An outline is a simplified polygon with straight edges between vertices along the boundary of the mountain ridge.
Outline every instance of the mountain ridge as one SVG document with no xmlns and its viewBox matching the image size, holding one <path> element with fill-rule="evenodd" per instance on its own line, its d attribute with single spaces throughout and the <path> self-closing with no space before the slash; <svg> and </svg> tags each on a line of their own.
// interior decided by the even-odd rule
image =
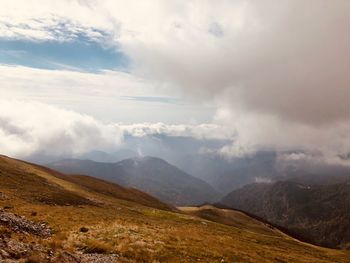
<svg viewBox="0 0 350 263">
<path fill-rule="evenodd" d="M 175 166 L 160 158 L 148 156 L 143 157 L 135 157 L 112 163 L 102 163 L 89 160 L 69 159 L 62 160 L 48 165 L 50 167 L 67 174 L 88 174 L 108 181 L 115 182 L 124 186 L 136 188 L 155 196 L 165 202 L 175 205 L 196 205 L 208 202 L 216 201 L 218 195 L 213 187 L 204 181 L 188 174 L 184 172 Z"/>
<path fill-rule="evenodd" d="M 261 218 L 276 225 L 286 228 L 293 233 L 314 244 L 335 248 L 338 247 L 348 247 L 350 243 L 350 213 L 348 208 L 350 201 L 350 182 L 327 185 L 305 185 L 298 182 L 288 181 L 279 181 L 274 183 L 249 184 L 239 189 L 233 191 L 221 200 L 220 203 L 231 208 L 238 209 Z"/>
</svg>

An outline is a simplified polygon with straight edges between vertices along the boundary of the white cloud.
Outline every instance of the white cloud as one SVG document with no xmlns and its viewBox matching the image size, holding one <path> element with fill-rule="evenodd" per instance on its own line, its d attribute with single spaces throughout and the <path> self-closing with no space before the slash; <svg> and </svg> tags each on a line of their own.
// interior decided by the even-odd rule
<svg viewBox="0 0 350 263">
<path fill-rule="evenodd" d="M 262 177 L 255 177 L 254 179 L 255 183 L 259 183 L 272 184 L 273 182 L 271 179 Z"/>
<path fill-rule="evenodd" d="M 155 135 L 178 136 L 192 137 L 199 139 L 226 139 L 226 135 L 222 133 L 222 128 L 213 124 L 187 125 L 169 125 L 162 123 L 122 124 L 123 123 L 104 123 L 97 120 L 90 116 L 63 109 L 46 104 L 33 101 L 24 100 L 8 100 L 0 99 L 0 148 L 2 154 L 19 157 L 26 157 L 39 154 L 45 156 L 61 156 L 65 157 L 76 156 L 94 150 L 100 150 L 110 152 L 115 151 L 122 147 L 126 147 L 124 137 L 125 136 L 145 137 Z"/>
<path fill-rule="evenodd" d="M 191 137 L 197 139 L 215 139 L 230 140 L 233 135 L 223 127 L 219 125 L 211 123 L 207 123 L 194 125 L 188 124 L 181 124 L 175 125 L 160 123 L 139 123 L 135 124 L 131 124 L 127 125 L 119 124 L 117 126 L 127 134 L 137 137 L 143 137 L 153 135 L 181 136 L 187 137 Z"/>
<path fill-rule="evenodd" d="M 14 156 L 19 156 L 24 157 L 33 154 L 64 155 L 69 156 L 69 155 L 81 153 L 98 148 L 103 149 L 111 149 L 119 146 L 122 141 L 123 134 L 116 126 L 103 124 L 88 116 L 50 106 L 45 104 L 34 102 L 27 102 L 15 100 L 0 100 L 0 148 L 2 153 Z"/>
<path fill-rule="evenodd" d="M 97 119 L 107 122 L 122 122 L 127 123 L 142 122 L 149 121 L 147 122 L 188 123 L 198 123 L 208 120 L 214 111 L 211 105 L 194 104 L 191 102 L 182 101 L 178 104 L 157 102 L 151 101 L 152 102 L 125 99 L 131 97 L 144 97 L 149 98 L 163 96 L 168 96 L 167 90 L 160 87 L 147 80 L 143 79 L 131 74 L 117 71 L 105 71 L 98 73 L 91 73 L 63 70 L 51 70 L 37 69 L 19 66 L 14 66 L 0 65 L 0 98 L 7 99 L 33 100 L 90 115 Z M 191 116 L 185 120 L 182 116 Z M 177 95 L 173 93 L 169 95 Z"/>
<path fill-rule="evenodd" d="M 216 117 L 216 123 L 220 125 L 226 125 L 227 129 L 231 128 L 235 131 L 236 137 L 232 144 L 227 145 L 221 149 L 218 153 L 228 157 L 239 157 L 248 155 L 252 155 L 259 150 L 269 150 L 276 151 L 281 153 L 293 151 L 298 151 L 298 154 L 294 153 L 283 155 L 282 161 L 305 161 L 328 162 L 334 164 L 347 164 L 348 160 L 342 160 L 341 156 L 346 156 L 350 151 L 350 122 L 339 121 L 328 125 L 316 126 L 304 123 L 292 122 L 288 120 L 265 114 L 241 112 L 233 112 L 231 108 L 223 109 L 218 110 Z"/>
<path fill-rule="evenodd" d="M 108 30 L 104 25 L 108 25 L 102 17 L 94 15 L 92 10 L 89 9 L 88 6 L 80 4 L 79 1 L 46 1 L 40 0 L 18 1 L 3 1 L 0 13 L 0 36 L 13 39 L 26 39 L 34 41 L 70 41 L 76 38 L 81 34 L 96 41 L 101 41 L 105 38 L 95 29 Z M 95 19 L 88 19 L 90 18 L 97 18 Z"/>
</svg>

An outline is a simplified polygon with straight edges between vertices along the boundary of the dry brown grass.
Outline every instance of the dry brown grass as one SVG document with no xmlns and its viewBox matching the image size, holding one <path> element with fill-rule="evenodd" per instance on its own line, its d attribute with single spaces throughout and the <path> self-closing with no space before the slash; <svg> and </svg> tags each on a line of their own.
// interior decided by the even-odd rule
<svg viewBox="0 0 350 263">
<path fill-rule="evenodd" d="M 81 245 L 81 249 L 85 252 L 88 253 L 107 254 L 115 252 L 114 246 L 113 246 L 109 243 L 105 242 L 95 239 L 88 239 Z"/>
<path fill-rule="evenodd" d="M 43 260 L 40 256 L 36 255 L 33 255 L 31 256 L 25 260 L 25 263 L 42 263 L 43 261 Z"/>
<path fill-rule="evenodd" d="M 0 183 L 0 191 L 12 198 L 5 201 L 0 200 L 0 206 L 9 201 L 14 207 L 14 212 L 34 220 L 47 222 L 54 230 L 54 235 L 51 240 L 42 241 L 43 245 L 57 250 L 74 251 L 82 250 L 86 252 L 107 253 L 116 253 L 120 255 L 120 262 L 180 262 L 223 262 L 277 262 L 350 262 L 350 253 L 346 251 L 334 250 L 322 248 L 303 243 L 271 229 L 257 221 L 239 214 L 229 214 L 231 225 L 212 222 L 195 216 L 150 208 L 139 204 L 90 191 L 70 182 L 66 184 L 60 181 L 50 181 L 50 174 L 47 174 L 45 179 L 48 183 L 48 187 L 52 187 L 54 183 L 66 191 L 70 191 L 81 198 L 100 200 L 100 205 L 85 204 L 64 206 L 42 203 L 30 198 L 24 198 L 16 192 L 16 187 L 5 187 Z M 21 170 L 21 166 L 27 167 L 29 165 L 13 161 L 16 165 L 17 172 Z M 38 167 L 30 167 L 30 172 L 36 176 Z M 81 227 L 86 227 L 90 230 L 86 234 L 79 231 Z M 36 188 L 31 183 L 32 191 L 39 189 L 45 191 L 49 188 Z M 0 173 L 0 180 L 5 180 L 2 173 Z M 32 211 L 36 211 L 37 215 L 32 217 Z M 0 172 L 3 165 L 0 157 Z M 8 165 L 8 172 L 13 163 Z M 219 211 L 219 214 L 227 212 Z"/>
</svg>

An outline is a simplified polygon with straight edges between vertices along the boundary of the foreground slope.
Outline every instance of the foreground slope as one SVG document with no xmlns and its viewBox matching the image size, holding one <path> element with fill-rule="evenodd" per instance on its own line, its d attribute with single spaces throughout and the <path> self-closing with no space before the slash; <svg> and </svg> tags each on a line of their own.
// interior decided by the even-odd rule
<svg viewBox="0 0 350 263">
<path fill-rule="evenodd" d="M 49 166 L 64 173 L 81 174 L 87 174 L 110 181 L 115 182 L 124 186 L 137 188 L 158 198 L 165 202 L 177 205 L 186 205 L 191 204 L 193 205 L 216 201 L 217 195 L 215 191 L 209 184 L 182 171 L 176 167 L 159 158 L 151 157 L 135 157 L 115 163 L 103 163 L 86 160 L 70 159 L 60 161 L 50 164 Z"/>
<path fill-rule="evenodd" d="M 0 211 L 0 261 L 19 260 L 33 262 L 199 262 L 350 262 L 350 254 L 344 251 L 325 249 L 297 241 L 255 220 L 234 212 L 230 214 L 230 224 L 214 222 L 192 215 L 148 207 L 137 203 L 116 198 L 107 190 L 103 193 L 99 193 L 98 181 L 87 183 L 83 186 L 66 179 L 55 172 L 45 168 L 0 156 L 0 206 L 7 209 Z"/>
<path fill-rule="evenodd" d="M 35 203 L 44 203 L 50 205 L 96 205 L 99 201 L 95 197 L 101 194 L 124 200 L 135 202 L 151 207 L 168 210 L 172 210 L 172 207 L 147 194 L 135 189 L 125 188 L 113 183 L 106 182 L 102 180 L 88 176 L 83 175 L 77 176 L 68 176 L 44 167 L 33 164 L 31 164 L 8 158 L 4 156 L 0 156 L 0 181 L 1 189 L 7 189 L 12 196 L 31 201 Z"/>
<path fill-rule="evenodd" d="M 221 203 L 227 206 L 244 211 L 264 219 L 272 223 L 286 228 L 293 233 L 312 243 L 330 247 L 350 247 L 350 182 L 341 183 L 329 185 L 306 185 L 290 181 L 283 181 L 270 184 L 251 184 L 232 192 L 222 199 Z"/>
</svg>

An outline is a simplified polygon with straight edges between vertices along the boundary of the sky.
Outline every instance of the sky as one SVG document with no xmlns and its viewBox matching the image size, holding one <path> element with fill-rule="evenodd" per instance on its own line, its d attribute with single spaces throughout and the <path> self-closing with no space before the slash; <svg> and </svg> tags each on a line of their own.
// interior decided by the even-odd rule
<svg viewBox="0 0 350 263">
<path fill-rule="evenodd" d="M 224 0 L 212 1 L 206 0 L 172 1 L 150 0 L 127 1 L 107 0 L 69 0 L 55 1 L 33 0 L 2 0 L 0 14 L 0 146 L 2 153 L 17 156 L 29 155 L 44 150 L 54 154 L 84 152 L 95 149 L 108 150 L 120 147 L 128 134 L 139 136 L 165 133 L 170 136 L 186 136 L 203 139 L 220 138 L 229 142 L 216 152 L 227 157 L 244 156 L 265 149 L 283 152 L 286 159 L 310 158 L 347 165 L 350 148 L 350 37 L 348 30 L 350 23 L 350 2 L 346 0 L 280 0 Z M 284 153 L 289 151 L 294 152 L 289 156 Z"/>
</svg>

